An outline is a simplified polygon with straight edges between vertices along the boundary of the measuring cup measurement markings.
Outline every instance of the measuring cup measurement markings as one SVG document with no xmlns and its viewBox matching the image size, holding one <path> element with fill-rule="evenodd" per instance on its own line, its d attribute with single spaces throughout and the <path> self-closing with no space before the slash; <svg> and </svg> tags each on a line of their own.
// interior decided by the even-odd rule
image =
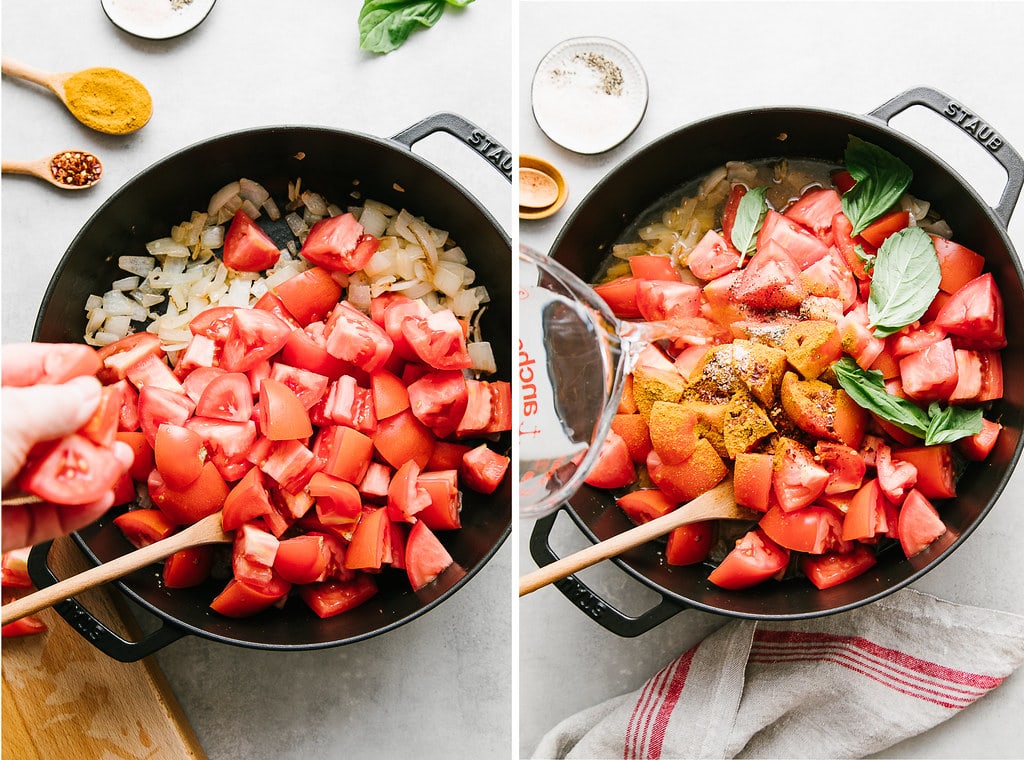
<svg viewBox="0 0 1024 760">
<path fill-rule="evenodd" d="M 553 511 L 576 492 L 594 464 L 618 407 L 624 382 L 641 350 L 650 342 L 673 334 L 671 324 L 619 322 L 604 301 L 585 283 L 557 262 L 523 247 L 520 251 L 520 335 L 518 361 L 519 399 L 521 412 L 519 429 L 520 517 L 540 517 Z"/>
</svg>

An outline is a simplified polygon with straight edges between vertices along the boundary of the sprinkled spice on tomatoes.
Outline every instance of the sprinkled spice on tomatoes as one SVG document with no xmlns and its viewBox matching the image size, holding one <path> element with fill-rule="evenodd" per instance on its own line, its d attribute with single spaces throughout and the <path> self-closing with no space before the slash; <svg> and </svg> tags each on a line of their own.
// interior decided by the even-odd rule
<svg viewBox="0 0 1024 760">
<path fill-rule="evenodd" d="M 674 324 L 675 336 L 649 347 L 639 357 L 612 430 L 629 432 L 630 456 L 641 465 L 625 488 L 620 485 L 618 501 L 632 518 L 635 507 L 621 491 L 644 493 L 647 501 L 672 509 L 732 476 L 737 501 L 766 515 L 754 525 L 723 524 L 708 560 L 715 567 L 708 580 L 730 590 L 802 574 L 820 588 L 830 587 L 869 571 L 878 552 L 899 544 L 908 557 L 928 549 L 944 532 L 942 502 L 956 496 L 956 474 L 962 461 L 982 461 L 997 446 L 1000 428 L 994 403 L 1003 395 L 999 350 L 1007 344 L 1000 289 L 984 265 L 984 255 L 951 241 L 952 231 L 928 204 L 908 194 L 913 174 L 899 158 L 851 135 L 842 168 L 809 161 L 732 162 L 707 176 L 695 190 L 629 233 L 616 247 L 598 290 L 621 319 L 666 320 Z M 689 289 L 686 309 L 674 311 L 643 300 L 663 288 Z"/>
</svg>

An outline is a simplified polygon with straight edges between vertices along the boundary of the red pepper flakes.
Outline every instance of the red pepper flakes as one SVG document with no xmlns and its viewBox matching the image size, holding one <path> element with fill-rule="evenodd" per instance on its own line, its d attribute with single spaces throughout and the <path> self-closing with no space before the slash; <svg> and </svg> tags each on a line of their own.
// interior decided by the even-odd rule
<svg viewBox="0 0 1024 760">
<path fill-rule="evenodd" d="M 61 183 L 74 186 L 83 186 L 90 185 L 99 180 L 103 170 L 101 162 L 95 155 L 81 151 L 65 151 L 53 156 L 50 163 L 50 170 L 54 178 Z"/>
</svg>

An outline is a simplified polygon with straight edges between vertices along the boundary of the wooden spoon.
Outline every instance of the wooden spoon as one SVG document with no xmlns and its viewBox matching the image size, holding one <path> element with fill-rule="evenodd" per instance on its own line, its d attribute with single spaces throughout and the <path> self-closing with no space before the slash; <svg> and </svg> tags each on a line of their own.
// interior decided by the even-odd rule
<svg viewBox="0 0 1024 760">
<path fill-rule="evenodd" d="M 47 88 L 61 100 L 75 118 L 88 127 L 109 134 L 125 134 L 136 131 L 146 124 L 152 114 L 152 98 L 144 86 L 135 78 L 117 69 L 96 67 L 74 72 L 56 73 L 46 72 L 4 57 L 0 64 L 3 73 Z M 87 95 L 77 100 L 69 99 L 67 92 L 67 82 L 73 78 L 82 83 L 82 89 Z"/>
<path fill-rule="evenodd" d="M 81 190 L 94 186 L 102 177 L 102 165 L 97 157 L 84 151 L 69 150 L 59 152 L 50 156 L 30 161 L 3 161 L 0 165 L 0 171 L 5 173 L 31 175 L 65 190 Z"/>
<path fill-rule="evenodd" d="M 528 167 L 519 167 L 519 202 L 521 206 L 534 209 L 545 208 L 552 205 L 558 198 L 559 190 L 556 180 L 546 173 L 537 169 Z"/>
<path fill-rule="evenodd" d="M 180 550 L 200 545 L 232 542 L 233 535 L 224 531 L 221 524 L 221 513 L 217 512 L 202 519 L 180 532 L 23 597 L 0 607 L 0 624 L 5 625 L 58 603 L 84 591 L 122 577 L 134 571 L 163 559 Z"/>
<path fill-rule="evenodd" d="M 519 596 L 523 596 L 544 586 L 573 574 L 602 560 L 617 556 L 626 551 L 670 532 L 677 527 L 706 520 L 718 519 L 741 520 L 756 520 L 759 513 L 735 504 L 731 479 L 728 480 L 667 514 L 562 558 L 550 564 L 528 573 L 520 578 Z"/>
</svg>

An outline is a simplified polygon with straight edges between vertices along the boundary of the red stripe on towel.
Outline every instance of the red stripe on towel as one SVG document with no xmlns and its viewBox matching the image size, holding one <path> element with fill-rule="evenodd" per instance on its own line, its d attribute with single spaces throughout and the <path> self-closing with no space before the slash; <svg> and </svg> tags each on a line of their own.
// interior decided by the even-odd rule
<svg viewBox="0 0 1024 760">
<path fill-rule="evenodd" d="M 668 724 L 684 688 L 689 671 L 699 644 L 681 657 L 666 691 L 665 698 L 658 712 L 650 738 L 648 751 L 646 756 L 652 760 L 659 760 Z"/>
</svg>

